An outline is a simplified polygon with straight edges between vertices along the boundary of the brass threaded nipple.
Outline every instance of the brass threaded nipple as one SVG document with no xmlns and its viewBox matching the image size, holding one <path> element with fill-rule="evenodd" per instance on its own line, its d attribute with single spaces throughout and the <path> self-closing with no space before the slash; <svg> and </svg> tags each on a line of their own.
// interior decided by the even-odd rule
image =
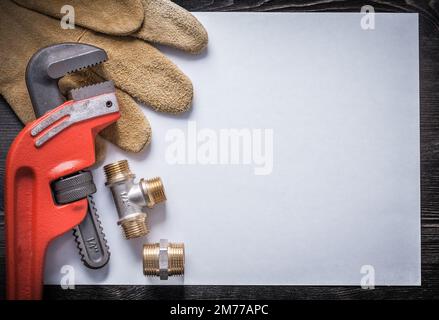
<svg viewBox="0 0 439 320">
<path fill-rule="evenodd" d="M 134 218 L 122 220 L 120 223 L 122 227 L 124 235 L 126 239 L 131 239 L 144 236 L 148 234 L 149 231 L 146 220 L 146 214 L 144 214 Z"/>
<path fill-rule="evenodd" d="M 129 167 L 128 161 L 126 160 L 121 160 L 114 163 L 109 164 L 105 166 L 104 165 L 104 170 L 107 182 L 107 184 L 110 184 L 119 180 L 128 178 L 129 177 L 133 176 L 133 175 Z"/>
<path fill-rule="evenodd" d="M 148 197 L 147 205 L 150 209 L 151 208 L 155 205 L 163 202 L 166 201 L 166 197 L 164 189 L 164 186 L 160 177 L 154 177 L 156 178 L 146 179 L 148 180 L 143 179 L 142 178 L 141 185 Z"/>
<path fill-rule="evenodd" d="M 184 253 L 184 244 L 182 243 L 170 243 L 168 248 L 169 262 L 169 275 L 172 276 L 182 276 L 184 273 L 185 256 Z"/>
<path fill-rule="evenodd" d="M 144 275 L 149 276 L 159 276 L 159 259 L 158 259 L 160 247 L 159 249 L 159 243 L 153 243 L 151 244 L 144 244 L 143 249 L 143 269 Z"/>
<path fill-rule="evenodd" d="M 161 280 L 167 280 L 169 276 L 184 276 L 185 255 L 183 243 L 169 243 L 165 240 L 161 239 L 159 243 L 144 244 L 143 249 L 143 273 L 147 276 L 155 276 L 160 277 Z"/>
</svg>

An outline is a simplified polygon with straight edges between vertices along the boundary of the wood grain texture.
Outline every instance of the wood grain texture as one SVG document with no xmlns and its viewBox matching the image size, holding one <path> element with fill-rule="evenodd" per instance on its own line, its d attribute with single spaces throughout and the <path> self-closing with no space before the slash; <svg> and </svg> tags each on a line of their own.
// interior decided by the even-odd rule
<svg viewBox="0 0 439 320">
<path fill-rule="evenodd" d="M 363 290 L 358 287 L 247 286 L 94 286 L 77 286 L 75 290 L 63 290 L 56 286 L 46 286 L 44 294 L 47 299 L 402 299 L 439 298 L 439 120 L 439 0 L 422 1 L 408 0 L 384 1 L 310 0 L 288 1 L 274 0 L 246 0 L 242 1 L 224 0 L 178 0 L 174 2 L 192 11 L 274 11 L 319 12 L 327 11 L 344 12 L 359 12 L 361 7 L 366 4 L 374 6 L 376 12 L 418 12 L 420 17 L 420 92 L 421 114 L 421 195 L 422 287 L 378 287 L 373 290 Z M 0 181 L 4 174 L 4 154 L 9 145 L 11 136 L 16 134 L 18 126 L 15 117 L 8 111 L 0 106 L 0 125 L 2 129 L 2 136 L 0 140 Z M 4 294 L 4 225 L 0 219 L 0 284 L 0 299 Z"/>
</svg>

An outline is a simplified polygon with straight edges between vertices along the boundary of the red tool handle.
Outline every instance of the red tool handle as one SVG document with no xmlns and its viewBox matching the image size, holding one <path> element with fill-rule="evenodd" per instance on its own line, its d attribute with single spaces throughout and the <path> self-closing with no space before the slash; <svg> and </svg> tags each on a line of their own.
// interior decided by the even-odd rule
<svg viewBox="0 0 439 320">
<path fill-rule="evenodd" d="M 5 200 L 7 295 L 7 299 L 41 299 L 42 295 L 45 252 L 49 244 L 53 239 L 70 230 L 81 222 L 85 216 L 87 208 L 87 200 L 82 200 L 64 205 L 58 205 L 54 202 L 50 185 L 53 181 L 91 166 L 95 161 L 94 139 L 97 133 L 102 129 L 117 120 L 121 114 L 116 112 L 79 122 L 67 128 L 40 147 L 35 146 L 36 137 L 32 137 L 31 132 L 32 128 L 52 114 L 74 102 L 68 101 L 25 127 L 15 139 L 9 151 L 6 166 Z"/>
</svg>

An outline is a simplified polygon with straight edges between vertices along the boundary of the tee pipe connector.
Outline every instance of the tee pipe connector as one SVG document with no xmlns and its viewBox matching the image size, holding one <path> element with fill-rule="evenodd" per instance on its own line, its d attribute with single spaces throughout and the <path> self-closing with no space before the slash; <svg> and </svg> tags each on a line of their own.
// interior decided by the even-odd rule
<svg viewBox="0 0 439 320">
<path fill-rule="evenodd" d="M 119 216 L 118 225 L 121 225 L 126 239 L 130 239 L 143 236 L 148 233 L 147 220 L 147 215 L 145 211 L 145 207 L 152 208 L 153 206 L 166 200 L 164 189 L 161 179 L 158 177 L 146 180 L 142 178 L 138 183 L 134 182 L 135 176 L 131 171 L 127 160 L 122 160 L 105 166 L 104 167 L 106 178 L 106 186 L 110 188 L 112 193 L 114 202 Z"/>
</svg>

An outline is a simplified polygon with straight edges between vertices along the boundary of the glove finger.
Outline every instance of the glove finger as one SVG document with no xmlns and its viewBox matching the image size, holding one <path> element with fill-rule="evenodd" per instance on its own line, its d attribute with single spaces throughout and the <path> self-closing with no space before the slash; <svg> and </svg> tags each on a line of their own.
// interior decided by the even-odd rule
<svg viewBox="0 0 439 320">
<path fill-rule="evenodd" d="M 100 135 L 107 140 L 118 146 L 125 151 L 134 152 L 140 152 L 144 147 L 150 143 L 151 139 L 151 129 L 150 125 L 137 104 L 128 94 L 120 90 L 116 90 L 116 94 L 118 99 L 121 116 L 119 120 L 101 131 Z M 80 87 L 103 81 L 103 79 L 89 71 L 83 71 L 71 74 L 64 77 L 59 81 L 59 85 L 61 92 L 66 95 L 69 90 Z"/>
<path fill-rule="evenodd" d="M 121 118 L 115 123 L 106 128 L 101 132 L 101 136 L 119 147 L 123 150 L 131 152 L 141 152 L 151 141 L 151 129 L 149 121 L 145 117 L 137 104 L 129 95 L 122 91 L 117 89 L 116 93 L 118 100 L 121 114 Z"/>
<path fill-rule="evenodd" d="M 186 111 L 190 108 L 193 95 L 193 89 L 192 84 L 188 77 L 181 72 L 178 67 L 155 48 L 147 43 L 133 38 L 122 38 L 106 36 L 88 32 L 81 38 L 80 42 L 89 43 L 105 49 L 109 57 L 107 62 L 94 68 L 95 72 L 105 79 L 112 79 L 118 87 L 141 102 L 146 104 L 158 111 L 172 113 L 178 113 Z"/>
<path fill-rule="evenodd" d="M 48 1 L 34 0 L 12 0 L 22 6 L 55 18 L 60 19 L 66 14 L 61 12 L 61 8 L 67 4 L 74 8 L 74 19 L 76 24 L 103 33 L 115 35 L 127 35 L 139 29 L 143 22 L 144 16 L 143 7 L 140 0 L 95 0 L 91 1 L 75 0 L 70 0 L 68 3 L 64 0 L 52 0 Z"/>
<path fill-rule="evenodd" d="M 142 27 L 132 36 L 151 42 L 167 45 L 194 54 L 200 53 L 207 46 L 208 40 L 208 36 L 206 30 L 198 20 L 190 13 L 176 4 L 168 0 L 142 0 L 145 18 Z"/>
</svg>

